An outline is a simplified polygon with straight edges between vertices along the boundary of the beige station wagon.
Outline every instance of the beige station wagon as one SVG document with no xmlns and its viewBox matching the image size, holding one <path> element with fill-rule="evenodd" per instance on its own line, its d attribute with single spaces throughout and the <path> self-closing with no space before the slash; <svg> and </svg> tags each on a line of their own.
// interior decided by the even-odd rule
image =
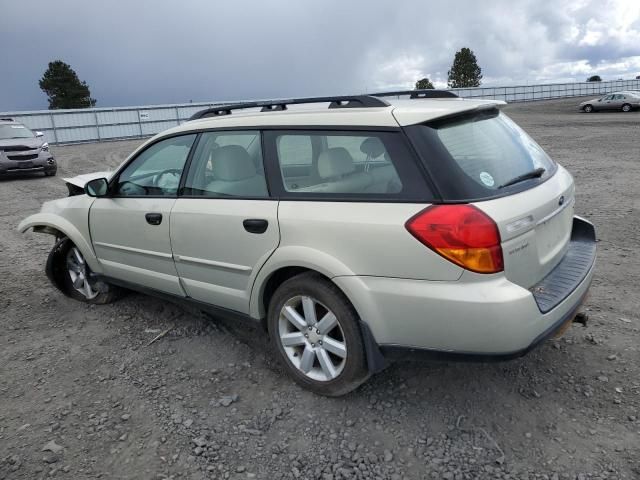
<svg viewBox="0 0 640 480">
<path fill-rule="evenodd" d="M 24 219 L 18 229 L 52 234 L 57 239 L 46 265 L 47 275 L 64 294 L 84 302 L 102 304 L 113 300 L 125 288 L 192 303 L 207 311 L 263 325 L 273 344 L 275 355 L 298 383 L 316 392 L 336 396 L 351 391 L 394 358 L 507 359 L 522 355 L 572 322 L 587 292 L 593 275 L 596 250 L 593 224 L 574 215 L 574 178 L 500 110 L 504 101 L 464 100 L 446 91 L 411 92 L 411 99 L 389 100 L 387 95 L 281 100 L 214 107 L 195 114 L 192 120 L 145 141 L 116 171 L 68 180 L 70 197 L 44 203 L 41 212 Z"/>
</svg>

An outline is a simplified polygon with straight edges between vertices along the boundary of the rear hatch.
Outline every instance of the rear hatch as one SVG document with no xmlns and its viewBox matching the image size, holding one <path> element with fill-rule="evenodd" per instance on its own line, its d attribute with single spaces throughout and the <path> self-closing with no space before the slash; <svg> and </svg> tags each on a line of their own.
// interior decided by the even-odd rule
<svg viewBox="0 0 640 480">
<path fill-rule="evenodd" d="M 489 106 L 449 117 L 433 120 L 423 124 L 404 127 L 435 183 L 444 203 L 471 203 L 489 215 L 497 224 L 502 244 L 505 276 L 511 281 L 525 288 L 530 288 L 544 278 L 560 261 L 568 249 L 571 234 L 574 210 L 574 183 L 570 174 L 552 161 L 537 143 L 496 107 Z"/>
</svg>

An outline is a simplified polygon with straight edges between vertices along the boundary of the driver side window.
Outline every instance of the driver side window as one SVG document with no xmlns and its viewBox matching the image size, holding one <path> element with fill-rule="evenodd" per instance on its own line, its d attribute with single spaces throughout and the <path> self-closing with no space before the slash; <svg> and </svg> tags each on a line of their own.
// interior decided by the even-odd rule
<svg viewBox="0 0 640 480">
<path fill-rule="evenodd" d="M 176 196 L 180 179 L 187 157 L 196 137 L 194 134 L 173 137 L 157 142 L 142 152 L 123 170 L 118 179 L 115 191 L 116 196 Z"/>
</svg>

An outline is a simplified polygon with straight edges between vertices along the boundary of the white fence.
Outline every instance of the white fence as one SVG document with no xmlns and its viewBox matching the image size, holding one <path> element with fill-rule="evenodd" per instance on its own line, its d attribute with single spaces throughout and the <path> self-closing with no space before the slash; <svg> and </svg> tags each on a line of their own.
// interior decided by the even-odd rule
<svg viewBox="0 0 640 480">
<path fill-rule="evenodd" d="M 0 113 L 0 118 L 9 117 L 23 123 L 33 130 L 38 130 L 43 132 L 47 141 L 52 144 L 64 144 L 119 139 L 148 137 L 188 120 L 196 112 L 210 106 L 223 104 L 221 103 L 196 103 L 131 107 L 30 111 Z M 497 99 L 512 102 L 519 102 L 589 95 L 595 96 L 621 90 L 640 90 L 640 79 L 615 81 L 494 87 L 482 87 L 451 90 L 462 97 Z"/>
</svg>

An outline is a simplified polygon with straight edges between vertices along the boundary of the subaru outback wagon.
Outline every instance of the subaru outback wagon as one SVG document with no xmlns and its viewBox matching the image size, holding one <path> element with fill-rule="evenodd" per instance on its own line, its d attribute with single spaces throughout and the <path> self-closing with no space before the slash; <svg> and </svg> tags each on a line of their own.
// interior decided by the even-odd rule
<svg viewBox="0 0 640 480">
<path fill-rule="evenodd" d="M 214 107 L 195 114 L 192 120 L 147 140 L 114 172 L 86 183 L 69 180 L 70 197 L 44 203 L 41 212 L 24 219 L 18 229 L 49 233 L 58 238 L 46 264 L 47 275 L 66 295 L 91 304 L 113 301 L 122 287 L 190 302 L 208 311 L 263 324 L 277 356 L 296 382 L 316 392 L 335 396 L 351 391 L 392 359 L 420 357 L 502 359 L 518 357 L 571 323 L 587 293 L 595 267 L 595 232 L 591 223 L 574 215 L 574 180 L 500 109 L 505 102 L 461 99 L 446 91 L 414 92 L 413 99 L 386 101 L 382 95 L 288 100 Z"/>
</svg>

